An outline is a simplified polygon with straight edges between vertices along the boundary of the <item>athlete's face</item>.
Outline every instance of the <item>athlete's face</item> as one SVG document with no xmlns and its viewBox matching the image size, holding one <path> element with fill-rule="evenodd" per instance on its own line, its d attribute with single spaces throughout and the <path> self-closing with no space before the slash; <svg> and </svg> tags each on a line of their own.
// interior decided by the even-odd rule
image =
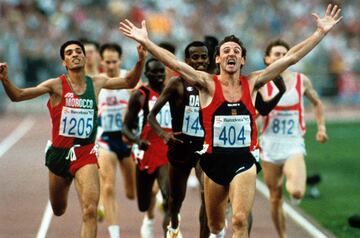
<svg viewBox="0 0 360 238">
<path fill-rule="evenodd" d="M 121 59 L 117 51 L 109 50 L 105 50 L 102 55 L 102 64 L 105 70 L 105 72 L 108 77 L 115 77 L 119 76 L 121 61 Z"/>
<path fill-rule="evenodd" d="M 69 70 L 74 70 L 84 68 L 86 61 L 84 53 L 79 45 L 75 44 L 70 44 L 72 45 L 68 45 L 64 50 L 64 56 L 63 65 Z"/>
<path fill-rule="evenodd" d="M 186 58 L 186 63 L 192 67 L 197 70 L 204 71 L 206 71 L 209 63 L 208 51 L 207 47 L 203 46 L 197 47 L 194 46 L 189 48 L 189 54 L 190 52 L 189 58 Z"/>
<path fill-rule="evenodd" d="M 149 63 L 147 68 L 145 72 L 145 74 L 148 79 L 151 86 L 157 88 L 162 86 L 165 79 L 165 68 L 163 64 L 158 61 L 153 61 Z"/>
<path fill-rule="evenodd" d="M 279 59 L 285 56 L 288 51 L 284 46 L 279 46 L 281 45 L 272 47 L 268 56 L 265 56 L 265 62 L 268 66 L 269 65 L 273 63 Z"/>
<path fill-rule="evenodd" d="M 242 51 L 241 47 L 237 43 L 230 41 L 229 42 L 225 42 L 220 48 L 219 54 L 220 55 L 216 56 L 216 63 L 220 65 L 220 70 L 227 72 L 225 73 L 233 74 L 239 71 L 241 67 L 245 62 L 244 57 L 242 57 Z"/>
<path fill-rule="evenodd" d="M 90 44 L 85 44 L 84 46 L 86 54 L 87 64 L 92 66 L 93 65 L 98 65 L 98 64 L 100 57 L 99 53 L 95 46 L 96 45 Z"/>
</svg>

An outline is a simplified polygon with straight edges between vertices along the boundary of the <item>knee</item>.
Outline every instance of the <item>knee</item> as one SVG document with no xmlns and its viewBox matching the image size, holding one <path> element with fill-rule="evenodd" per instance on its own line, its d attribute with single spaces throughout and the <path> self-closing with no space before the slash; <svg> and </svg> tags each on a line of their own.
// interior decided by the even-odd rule
<svg viewBox="0 0 360 238">
<path fill-rule="evenodd" d="M 53 207 L 52 209 L 55 216 L 60 216 L 64 214 L 66 210 L 66 208 L 64 207 L 59 208 L 55 208 Z"/>
<path fill-rule="evenodd" d="M 87 203 L 89 204 L 85 204 L 83 208 L 83 220 L 85 221 L 89 220 L 96 219 L 97 215 L 97 208 L 96 203 Z"/>
<path fill-rule="evenodd" d="M 232 215 L 232 225 L 234 230 L 240 230 L 246 227 L 247 229 L 248 215 L 243 212 L 237 212 Z"/>
<path fill-rule="evenodd" d="M 269 187 L 270 197 L 270 202 L 273 203 L 277 203 L 281 202 L 282 198 L 282 191 L 281 187 Z"/>
<path fill-rule="evenodd" d="M 129 189 L 125 191 L 125 195 L 127 199 L 132 200 L 134 200 L 136 196 L 135 197 L 135 193 L 134 189 L 130 190 L 132 189 Z"/>
<path fill-rule="evenodd" d="M 53 212 L 55 216 L 60 216 L 64 214 L 66 210 L 67 205 L 66 203 L 58 204 L 52 202 L 51 204 Z"/>
<path fill-rule="evenodd" d="M 208 220 L 208 226 L 210 230 L 211 233 L 216 234 L 217 234 L 222 231 L 222 230 L 225 226 L 225 221 L 216 221 L 209 219 Z"/>
<path fill-rule="evenodd" d="M 299 189 L 295 189 L 295 190 L 291 192 L 291 196 L 296 199 L 302 199 L 304 195 L 304 191 L 303 191 Z"/>
<path fill-rule="evenodd" d="M 104 192 L 106 197 L 113 197 L 115 193 L 114 188 L 114 186 L 110 184 L 106 183 L 102 186 L 104 186 L 103 189 Z"/>
</svg>

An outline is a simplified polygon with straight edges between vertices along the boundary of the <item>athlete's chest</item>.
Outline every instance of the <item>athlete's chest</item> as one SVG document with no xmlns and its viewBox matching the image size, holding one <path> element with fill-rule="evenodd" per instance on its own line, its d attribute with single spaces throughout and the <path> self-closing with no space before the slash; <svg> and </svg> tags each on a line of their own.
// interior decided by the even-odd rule
<svg viewBox="0 0 360 238">
<path fill-rule="evenodd" d="M 242 96 L 242 89 L 241 85 L 225 85 L 221 84 L 221 87 L 222 93 L 226 101 L 231 102 L 236 102 L 240 101 L 240 100 Z"/>
</svg>

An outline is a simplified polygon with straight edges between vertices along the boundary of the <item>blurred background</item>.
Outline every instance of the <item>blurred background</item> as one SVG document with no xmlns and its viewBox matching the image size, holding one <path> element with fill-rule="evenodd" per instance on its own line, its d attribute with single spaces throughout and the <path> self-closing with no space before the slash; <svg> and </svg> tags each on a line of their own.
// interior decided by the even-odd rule
<svg viewBox="0 0 360 238">
<path fill-rule="evenodd" d="M 205 36 L 213 36 L 220 40 L 226 35 L 235 34 L 243 41 L 249 53 L 244 73 L 263 68 L 263 55 L 267 42 L 275 38 L 282 38 L 293 45 L 310 35 L 315 30 L 315 22 L 310 12 L 323 13 L 329 1 L 317 0 L 298 1 L 292 0 L 196 0 L 173 0 L 169 1 L 153 0 L 119 0 L 0 0 L 0 61 L 8 61 L 10 77 L 19 86 L 31 86 L 65 72 L 58 53 L 62 43 L 70 39 L 86 38 L 101 43 L 112 41 L 120 43 L 124 50 L 124 68 L 131 68 L 137 56 L 134 42 L 124 38 L 118 31 L 118 26 L 121 19 L 127 18 L 139 25 L 142 19 L 146 19 L 152 39 L 156 42 L 166 41 L 175 44 L 177 57 L 183 58 L 183 49 L 191 40 L 203 40 Z M 360 0 L 355 0 L 331 1 L 341 6 L 344 18 L 313 52 L 293 68 L 306 74 L 311 78 L 316 89 L 321 96 L 332 104 L 349 105 L 360 105 Z M 0 95 L 4 97 L 2 87 Z"/>
</svg>

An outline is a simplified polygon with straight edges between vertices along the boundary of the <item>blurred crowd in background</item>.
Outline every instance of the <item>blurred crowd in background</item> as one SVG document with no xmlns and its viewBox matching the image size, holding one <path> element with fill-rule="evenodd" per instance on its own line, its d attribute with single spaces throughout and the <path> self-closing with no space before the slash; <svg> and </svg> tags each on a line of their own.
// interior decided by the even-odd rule
<svg viewBox="0 0 360 238">
<path fill-rule="evenodd" d="M 316 27 L 312 12 L 322 14 L 329 1 L 318 0 L 299 1 L 293 0 L 172 0 L 142 0 L 0 0 L 0 61 L 8 61 L 10 78 L 19 86 L 32 86 L 44 80 L 65 72 L 60 60 L 59 49 L 62 43 L 71 39 L 87 38 L 101 43 L 116 42 L 122 45 L 124 53 L 124 68 L 131 67 L 137 58 L 135 43 L 123 37 L 118 30 L 120 20 L 127 18 L 139 25 L 142 19 L 146 19 L 151 38 L 157 43 L 166 41 L 176 45 L 176 56 L 183 58 L 183 49 L 192 40 L 203 40 L 205 36 L 213 36 L 220 40 L 226 35 L 235 34 L 243 41 L 248 51 L 248 59 L 243 73 L 264 68 L 263 55 L 267 42 L 276 38 L 281 38 L 293 45 L 310 35 Z M 360 104 L 360 0 L 343 0 L 341 1 L 330 1 L 341 6 L 344 18 L 340 23 L 320 45 L 320 46 L 294 67 L 309 76 L 320 95 L 324 97 L 332 98 L 335 103 Z"/>
</svg>

